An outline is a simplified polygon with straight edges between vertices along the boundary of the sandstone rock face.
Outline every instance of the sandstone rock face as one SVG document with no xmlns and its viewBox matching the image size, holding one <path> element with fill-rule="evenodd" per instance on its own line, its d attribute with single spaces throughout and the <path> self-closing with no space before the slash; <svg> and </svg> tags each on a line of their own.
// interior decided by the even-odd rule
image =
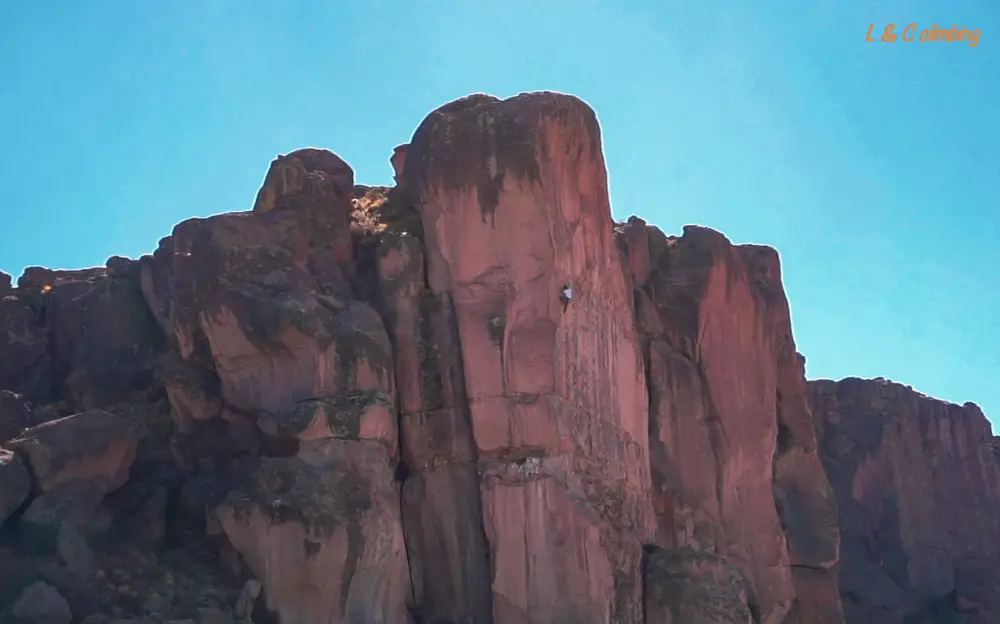
<svg viewBox="0 0 1000 624">
<path fill-rule="evenodd" d="M 128 481 L 130 469 L 136 457 L 137 440 L 127 420 L 104 411 L 95 410 L 48 422 L 28 429 L 20 436 L 6 443 L 7 447 L 21 455 L 31 470 L 35 487 L 40 493 L 25 513 L 25 518 L 36 524 L 57 527 L 65 522 L 86 524 L 106 495 L 121 487 Z"/>
<path fill-rule="evenodd" d="M 356 185 L 352 168 L 332 151 L 306 147 L 273 160 L 251 210 L 183 221 L 150 254 L 136 261 L 114 255 L 101 267 L 68 271 L 29 267 L 16 282 L 0 273 L 0 446 L 0 514 L 0 617 L 108 623 L 222 622 L 366 624 L 834 624 L 851 623 L 996 621 L 1000 445 L 976 408 L 948 406 L 880 382 L 805 383 L 804 358 L 796 352 L 777 254 L 768 247 L 732 244 L 720 233 L 694 225 L 671 237 L 635 218 L 612 223 L 600 133 L 593 110 L 572 96 L 538 92 L 504 100 L 477 94 L 437 108 L 392 155 L 393 188 Z M 53 597 L 51 614 L 26 608 L 42 594 Z"/>
<path fill-rule="evenodd" d="M 483 526 L 475 448 L 464 379 L 464 367 L 452 300 L 448 294 L 433 295 L 426 286 L 423 253 L 418 233 L 398 226 L 381 237 L 377 261 L 379 283 L 387 321 L 394 347 L 404 474 L 402 490 L 402 510 L 415 604 L 424 621 L 492 622 L 492 583 L 488 544 Z"/>
<path fill-rule="evenodd" d="M 29 294 L 11 294 L 0 297 L 0 326 L 6 329 L 0 336 L 0 388 L 32 398 L 45 398 L 53 394 L 51 353 L 49 348 L 50 336 L 44 320 L 42 292 Z"/>
<path fill-rule="evenodd" d="M 232 491 L 218 511 L 222 528 L 266 586 L 269 604 L 279 613 L 283 622 L 339 622 L 406 623 L 405 600 L 409 593 L 409 580 L 399 507 L 399 495 L 383 448 L 375 442 L 353 442 L 342 440 L 322 440 L 306 442 L 295 457 L 265 459 L 249 485 Z"/>
<path fill-rule="evenodd" d="M 25 427 L 82 411 L 102 409 L 119 414 L 126 413 L 142 421 L 141 436 L 144 440 L 155 435 L 157 412 L 140 414 L 134 409 L 137 404 L 155 404 L 163 395 L 158 362 L 164 346 L 164 336 L 145 303 L 140 289 L 136 262 L 118 258 L 119 272 L 109 272 L 105 267 L 61 272 L 30 266 L 18 281 L 19 287 L 0 299 L 0 326 L 8 329 L 0 334 L 0 390 L 7 392 L 0 396 L 0 438 L 12 437 Z M 13 404 L 18 401 L 22 403 L 21 409 Z"/>
<path fill-rule="evenodd" d="M 687 548 L 666 550 L 654 547 L 647 549 L 644 559 L 644 577 L 645 621 L 666 624 L 752 624 L 753 618 L 749 608 L 745 580 L 741 573 L 718 557 Z"/>
<path fill-rule="evenodd" d="M 600 135 L 593 112 L 576 98 L 541 92 L 501 101 L 488 96 L 471 96 L 435 110 L 420 125 L 407 149 L 404 184 L 421 213 L 426 240 L 428 292 L 454 309 L 474 446 L 479 462 L 479 494 L 490 553 L 494 619 L 501 622 L 628 621 L 641 617 L 639 541 L 651 533 L 648 475 L 646 390 L 627 290 L 614 245 Z M 564 307 L 559 296 L 564 288 L 573 288 L 573 301 Z"/>
<path fill-rule="evenodd" d="M 971 403 L 959 406 L 928 398 L 904 386 L 883 380 L 849 379 L 838 382 L 823 380 L 809 383 L 821 439 L 822 456 L 839 502 L 842 543 L 840 587 L 848 622 L 899 622 L 967 611 L 964 622 L 993 622 L 1000 617 L 1000 463 L 992 453 L 990 425 L 980 410 Z"/>
<path fill-rule="evenodd" d="M 106 493 L 122 486 L 128 479 L 128 471 L 135 457 L 137 439 L 129 430 L 129 423 L 122 418 L 97 409 L 46 423 L 27 429 L 21 436 L 7 442 L 6 446 L 24 456 L 29 464 L 39 490 L 47 493 L 70 483 L 95 480 L 103 482 Z"/>
<path fill-rule="evenodd" d="M 617 230 L 623 259 L 634 288 L 634 309 L 645 348 L 649 389 L 651 462 L 658 516 L 657 539 L 664 545 L 691 548 L 723 556 L 747 575 L 753 601 L 761 622 L 841 622 L 833 569 L 838 557 L 836 505 L 817 453 L 802 364 L 792 340 L 788 308 L 781 285 L 777 253 L 758 246 L 734 246 L 719 233 L 700 227 L 686 227 L 682 238 L 668 237 L 634 217 Z M 832 577 L 825 584 L 812 577 Z"/>
<path fill-rule="evenodd" d="M 229 474 L 235 483 L 248 478 L 249 482 L 230 492 L 215 511 L 223 531 L 264 585 L 268 607 L 285 622 L 406 622 L 409 582 L 394 469 L 399 455 L 392 348 L 382 318 L 371 306 L 355 299 L 356 281 L 351 223 L 353 171 L 333 153 L 307 148 L 274 160 L 252 211 L 182 222 L 151 257 L 143 258 L 141 281 L 149 304 L 171 339 L 172 349 L 164 360 L 165 380 L 175 419 L 174 453 L 179 464 L 190 474 L 210 476 L 214 470 Z"/>
<path fill-rule="evenodd" d="M 23 392 L 28 398 L 47 399 L 53 394 L 66 396 L 74 401 L 78 409 L 96 409 L 118 401 L 132 390 L 152 386 L 156 359 L 162 348 L 162 336 L 144 302 L 136 279 L 109 277 L 103 268 L 74 271 L 53 271 L 30 266 L 19 280 L 16 294 L 2 300 L 11 330 L 6 338 L 12 356 L 6 364 L 13 369 L 0 374 L 5 388 Z M 52 385 L 55 379 L 64 380 L 62 384 Z"/>
</svg>

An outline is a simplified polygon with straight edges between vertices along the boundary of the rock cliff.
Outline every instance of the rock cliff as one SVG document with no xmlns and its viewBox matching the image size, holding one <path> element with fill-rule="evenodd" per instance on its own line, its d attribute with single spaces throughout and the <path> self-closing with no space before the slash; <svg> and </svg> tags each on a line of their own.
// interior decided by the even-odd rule
<svg viewBox="0 0 1000 624">
<path fill-rule="evenodd" d="M 1000 464 L 991 449 L 992 439 L 989 422 L 975 404 L 953 405 L 921 395 L 911 388 L 883 380 L 846 379 L 839 382 L 824 380 L 809 382 L 820 439 L 821 456 L 838 501 L 841 535 L 841 591 L 847 622 L 1000 622 Z"/>
<path fill-rule="evenodd" d="M 504 100 L 476 94 L 434 110 L 393 154 L 394 188 L 357 186 L 352 168 L 332 152 L 306 147 L 273 160 L 251 210 L 183 221 L 147 257 L 110 259 L 104 267 L 67 272 L 30 267 L 16 282 L 0 273 L 0 622 L 223 622 L 437 624 L 786 623 L 994 621 L 1000 572 L 1000 467 L 987 421 L 975 406 L 949 406 L 881 381 L 805 382 L 804 359 L 796 350 L 776 251 L 734 243 L 708 228 L 690 226 L 672 237 L 634 217 L 616 225 L 611 217 L 600 131 L 593 110 L 572 96 L 536 92 Z"/>
</svg>

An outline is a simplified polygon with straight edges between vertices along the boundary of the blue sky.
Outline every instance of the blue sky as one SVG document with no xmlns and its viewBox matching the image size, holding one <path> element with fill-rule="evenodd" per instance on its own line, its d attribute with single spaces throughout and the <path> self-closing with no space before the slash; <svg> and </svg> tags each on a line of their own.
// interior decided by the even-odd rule
<svg viewBox="0 0 1000 624">
<path fill-rule="evenodd" d="M 439 104 L 476 91 L 506 96 L 539 88 L 574 93 L 593 105 L 602 123 L 615 217 L 638 214 L 672 234 L 688 223 L 708 224 L 737 241 L 770 244 L 780 250 L 798 346 L 807 357 L 809 377 L 884 376 L 953 402 L 977 401 L 994 420 L 1000 419 L 1000 162 L 1000 114 L 1000 9 L 995 0 L 844 2 L 840 0 L 691 2 L 586 0 L 258 2 L 47 1 L 6 6 L 4 35 L 0 40 L 0 268 L 17 276 L 26 264 L 69 268 L 97 265 L 113 254 L 141 256 L 182 219 L 250 208 L 271 158 L 303 145 L 329 147 L 353 165 L 360 183 L 389 184 L 391 148 L 407 141 L 423 116 Z M 867 26 L 886 24 L 980 28 L 978 47 L 959 43 L 865 43 Z"/>
</svg>

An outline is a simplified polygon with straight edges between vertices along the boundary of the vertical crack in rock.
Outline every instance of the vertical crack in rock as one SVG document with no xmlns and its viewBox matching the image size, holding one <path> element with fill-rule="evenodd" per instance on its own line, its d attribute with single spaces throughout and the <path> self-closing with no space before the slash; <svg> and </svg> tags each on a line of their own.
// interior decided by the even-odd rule
<svg viewBox="0 0 1000 624">
<path fill-rule="evenodd" d="M 413 613 L 423 621 L 492 622 L 489 561 L 476 481 L 475 460 L 455 316 L 450 297 L 431 294 L 426 280 L 425 253 L 422 228 L 390 222 L 379 238 L 377 254 L 380 297 L 384 305 L 395 356 L 401 438 L 401 460 L 408 472 L 400 487 L 404 531 L 412 580 Z M 397 176 L 402 179 L 404 160 L 396 158 Z M 396 201 L 410 203 L 409 196 L 397 194 Z"/>
</svg>

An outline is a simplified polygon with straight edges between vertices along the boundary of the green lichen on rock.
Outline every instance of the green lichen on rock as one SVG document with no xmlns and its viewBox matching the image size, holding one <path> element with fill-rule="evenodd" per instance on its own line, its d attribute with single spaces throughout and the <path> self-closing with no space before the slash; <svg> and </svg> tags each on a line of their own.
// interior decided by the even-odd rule
<svg viewBox="0 0 1000 624">
<path fill-rule="evenodd" d="M 392 347 L 382 318 L 371 306 L 353 300 L 342 313 L 327 317 L 324 328 L 336 349 L 338 365 L 337 376 L 340 387 L 346 389 L 353 386 L 356 378 L 359 363 L 364 360 L 380 381 L 385 382 L 391 376 L 392 364 Z M 324 349 L 328 343 L 320 343 Z"/>
<path fill-rule="evenodd" d="M 520 405 L 532 405 L 537 403 L 541 399 L 543 395 L 538 393 L 534 393 L 514 392 L 513 397 L 514 403 Z"/>
<path fill-rule="evenodd" d="M 321 541 L 330 537 L 338 528 L 357 524 L 373 505 L 370 485 L 366 478 L 344 466 L 335 465 L 319 467 L 310 466 L 298 457 L 268 458 L 262 461 L 254 482 L 231 491 L 222 506 L 229 509 L 237 521 L 246 523 L 255 509 L 263 513 L 274 524 L 293 522 L 302 524 L 311 539 Z"/>
<path fill-rule="evenodd" d="M 228 292 L 222 299 L 224 305 L 231 310 L 241 330 L 254 347 L 264 353 L 273 352 L 281 348 L 281 333 L 288 328 L 292 328 L 322 343 L 326 337 L 322 334 L 323 324 L 317 320 L 317 316 L 324 316 L 325 310 L 295 293 L 271 289 L 257 284 L 240 283 L 228 285 Z"/>
<path fill-rule="evenodd" d="M 748 624 L 753 620 L 747 601 L 747 586 L 743 574 L 714 555 L 685 548 L 668 550 L 651 546 L 645 548 L 643 560 L 644 598 L 647 619 L 653 615 L 670 613 L 675 621 L 691 624 Z"/>
<path fill-rule="evenodd" d="M 359 439 L 362 417 L 368 409 L 377 406 L 385 407 L 391 412 L 394 408 L 392 397 L 386 393 L 378 390 L 352 391 L 335 397 L 308 399 L 300 402 L 273 415 L 269 414 L 260 418 L 260 428 L 270 435 L 281 438 L 294 437 L 302 433 L 319 417 L 326 423 L 330 433 L 330 437 L 346 439 Z"/>
<path fill-rule="evenodd" d="M 376 390 L 366 390 L 348 393 L 332 400 L 325 400 L 320 408 L 331 431 L 337 437 L 346 437 L 357 438 L 360 433 L 361 421 L 364 414 L 369 408 L 377 406 L 391 410 L 395 409 L 392 398 L 386 393 Z"/>
<path fill-rule="evenodd" d="M 436 320 L 440 319 L 445 312 L 443 302 L 434 296 L 424 296 L 418 301 L 419 316 L 415 333 L 419 364 L 419 379 L 421 395 L 421 406 L 424 411 L 431 411 L 445 406 L 444 369 L 445 364 L 442 360 L 440 349 L 440 338 L 437 334 Z"/>
</svg>

